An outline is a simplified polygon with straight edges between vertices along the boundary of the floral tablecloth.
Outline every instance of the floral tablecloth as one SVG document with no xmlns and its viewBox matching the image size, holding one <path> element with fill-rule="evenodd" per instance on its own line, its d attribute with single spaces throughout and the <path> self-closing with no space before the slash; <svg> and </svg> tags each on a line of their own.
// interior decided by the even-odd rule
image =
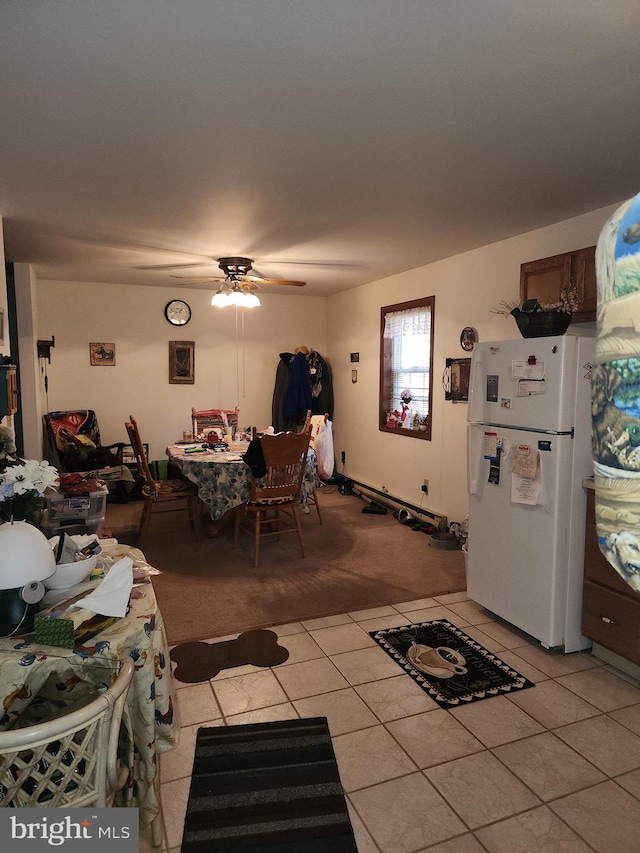
<svg viewBox="0 0 640 853">
<path fill-rule="evenodd" d="M 177 465 L 183 475 L 198 486 L 198 497 L 208 506 L 212 520 L 219 520 L 225 513 L 249 500 L 251 488 L 251 471 L 240 454 L 229 451 L 208 451 L 199 453 L 186 454 L 180 445 L 171 445 L 166 451 L 171 461 Z M 309 450 L 301 492 L 301 505 L 306 509 L 308 496 L 313 493 L 316 485 L 316 457 L 313 450 Z"/>
<path fill-rule="evenodd" d="M 124 720 L 129 730 L 134 770 L 133 778 L 115 803 L 139 808 L 140 827 L 148 826 L 159 811 L 159 787 L 157 754 L 176 746 L 179 730 L 165 629 L 151 581 L 133 586 L 129 613 L 74 651 L 35 644 L 27 638 L 0 639 L 0 692 L 3 704 L 0 729 L 9 729 L 22 713 L 32 716 L 37 705 L 49 703 L 53 707 L 76 703 L 109 686 L 115 677 L 119 662 L 129 656 L 134 660 L 135 672 L 130 686 Z"/>
</svg>

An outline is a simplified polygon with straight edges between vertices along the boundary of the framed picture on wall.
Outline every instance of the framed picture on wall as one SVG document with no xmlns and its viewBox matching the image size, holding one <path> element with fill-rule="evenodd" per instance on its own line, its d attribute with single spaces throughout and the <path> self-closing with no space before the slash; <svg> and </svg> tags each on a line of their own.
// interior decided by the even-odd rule
<svg viewBox="0 0 640 853">
<path fill-rule="evenodd" d="M 92 342 L 89 344 L 90 352 L 90 366 L 115 366 L 115 343 L 111 342 Z"/>
<path fill-rule="evenodd" d="M 445 393 L 445 399 L 454 402 L 466 402 L 468 401 L 471 358 L 447 358 L 445 369 L 443 376 L 443 385 Z"/>
<path fill-rule="evenodd" d="M 4 342 L 5 334 L 5 319 L 4 308 L 0 307 L 0 345 L 4 345 L 5 341 Z"/>
<path fill-rule="evenodd" d="M 195 378 L 194 364 L 195 352 L 195 341 L 169 341 L 169 384 L 194 384 Z"/>
</svg>

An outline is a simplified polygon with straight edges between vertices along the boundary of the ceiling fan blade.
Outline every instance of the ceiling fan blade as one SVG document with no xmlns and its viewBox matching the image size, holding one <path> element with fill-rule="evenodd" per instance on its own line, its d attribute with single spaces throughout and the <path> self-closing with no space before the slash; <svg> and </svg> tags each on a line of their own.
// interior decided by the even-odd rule
<svg viewBox="0 0 640 853">
<path fill-rule="evenodd" d="M 191 262 L 156 265 L 138 265 L 133 268 L 137 269 L 154 270 L 159 271 L 177 269 L 187 269 L 195 267 L 200 267 L 207 266 L 214 267 L 215 265 L 213 261 L 196 261 Z"/>
<path fill-rule="evenodd" d="M 256 278 L 255 281 L 262 285 L 280 285 L 300 287 L 305 286 L 306 282 L 302 281 L 290 280 L 275 279 L 265 278 Z"/>
<path fill-rule="evenodd" d="M 258 264 L 272 266 L 283 265 L 306 266 L 323 267 L 341 269 L 360 269 L 363 264 L 346 261 L 309 260 L 272 259 L 262 258 L 256 261 Z"/>
<path fill-rule="evenodd" d="M 178 275 L 170 274 L 170 278 L 179 279 L 184 283 L 202 283 L 206 282 L 219 283 L 226 281 L 225 277 L 215 276 L 205 277 L 199 276 L 201 277 Z"/>
<path fill-rule="evenodd" d="M 238 276 L 239 280 L 254 282 L 260 284 L 282 285 L 291 286 L 305 286 L 306 282 L 302 281 L 275 279 L 267 277 L 253 269 L 251 275 Z"/>
</svg>

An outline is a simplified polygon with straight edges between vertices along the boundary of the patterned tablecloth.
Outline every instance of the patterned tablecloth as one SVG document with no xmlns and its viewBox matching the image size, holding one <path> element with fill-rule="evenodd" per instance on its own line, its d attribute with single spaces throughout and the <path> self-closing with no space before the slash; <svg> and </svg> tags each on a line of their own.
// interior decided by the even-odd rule
<svg viewBox="0 0 640 853">
<path fill-rule="evenodd" d="M 0 729 L 8 729 L 22 713 L 37 721 L 37 707 L 52 709 L 85 700 L 112 683 L 120 661 L 131 655 L 135 665 L 135 672 L 130 686 L 124 720 L 132 736 L 130 740 L 134 770 L 133 778 L 114 804 L 139 807 L 140 827 L 148 826 L 159 811 L 159 788 L 157 754 L 176 746 L 179 731 L 165 628 L 150 581 L 133 586 L 129 613 L 74 651 L 29 643 L 33 636 L 0 639 L 0 691 L 3 701 Z"/>
<path fill-rule="evenodd" d="M 225 513 L 249 500 L 251 488 L 251 476 L 250 469 L 240 454 L 230 451 L 207 451 L 199 453 L 185 454 L 184 448 L 179 445 L 171 445 L 166 451 L 170 461 L 176 464 L 182 474 L 198 486 L 198 496 L 209 508 L 212 520 L 219 520 Z M 308 496 L 313 493 L 316 483 L 316 455 L 310 448 L 301 491 L 301 504 L 306 511 Z"/>
</svg>

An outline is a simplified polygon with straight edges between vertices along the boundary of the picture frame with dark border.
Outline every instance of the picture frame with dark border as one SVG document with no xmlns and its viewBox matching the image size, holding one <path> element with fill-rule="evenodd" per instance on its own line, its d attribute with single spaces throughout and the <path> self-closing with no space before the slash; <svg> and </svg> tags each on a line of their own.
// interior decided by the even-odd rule
<svg viewBox="0 0 640 853">
<path fill-rule="evenodd" d="M 3 307 L 0 307 L 0 345 L 5 345 L 5 312 Z"/>
<path fill-rule="evenodd" d="M 169 384 L 195 384 L 195 341 L 169 341 Z"/>
<path fill-rule="evenodd" d="M 443 384 L 445 392 L 445 400 L 455 402 L 468 402 L 470 374 L 471 366 L 471 358 L 446 358 L 445 363 L 445 371 L 443 377 Z"/>
<path fill-rule="evenodd" d="M 115 342 L 89 342 L 90 358 L 90 366 L 115 366 Z"/>
</svg>

